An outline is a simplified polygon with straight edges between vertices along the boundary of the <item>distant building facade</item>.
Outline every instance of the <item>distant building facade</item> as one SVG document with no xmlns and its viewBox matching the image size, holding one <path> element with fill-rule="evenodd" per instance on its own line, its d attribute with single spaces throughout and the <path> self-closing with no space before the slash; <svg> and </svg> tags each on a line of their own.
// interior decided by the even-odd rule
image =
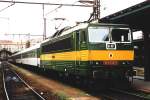
<svg viewBox="0 0 150 100">
<path fill-rule="evenodd" d="M 0 51 L 4 49 L 9 51 L 13 53 L 14 52 L 20 51 L 26 48 L 28 48 L 38 43 L 42 42 L 43 39 L 42 38 L 38 38 L 36 39 L 32 39 L 29 41 L 24 41 L 26 42 L 22 41 L 18 41 L 6 40 L 0 40 Z"/>
<path fill-rule="evenodd" d="M 21 42 L 15 42 L 11 40 L 0 40 L 0 50 L 5 49 L 12 52 L 20 51 L 21 49 L 25 48 L 25 42 L 19 41 Z"/>
</svg>

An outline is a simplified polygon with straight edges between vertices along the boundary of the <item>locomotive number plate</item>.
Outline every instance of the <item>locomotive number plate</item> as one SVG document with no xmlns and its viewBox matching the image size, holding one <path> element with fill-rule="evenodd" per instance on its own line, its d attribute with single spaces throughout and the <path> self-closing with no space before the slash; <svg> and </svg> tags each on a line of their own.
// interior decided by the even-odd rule
<svg viewBox="0 0 150 100">
<path fill-rule="evenodd" d="M 116 61 L 103 61 L 103 65 L 118 65 L 118 62 Z"/>
</svg>

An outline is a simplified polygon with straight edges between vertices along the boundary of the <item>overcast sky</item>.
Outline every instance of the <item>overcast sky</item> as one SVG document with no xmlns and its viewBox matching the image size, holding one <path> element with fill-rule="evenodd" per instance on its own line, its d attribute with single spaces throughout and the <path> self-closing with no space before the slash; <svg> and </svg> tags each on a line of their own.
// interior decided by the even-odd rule
<svg viewBox="0 0 150 100">
<path fill-rule="evenodd" d="M 33 35 L 42 35 L 43 33 L 43 18 L 42 5 L 38 5 L 20 4 L 16 4 L 3 11 L 1 11 L 1 9 L 2 9 L 10 5 L 10 3 L 4 3 L 0 2 L 0 36 L 0 40 L 9 39 L 19 39 L 19 37 L 17 36 L 8 36 L 4 35 L 4 36 L 1 34 L 27 34 L 29 33 Z M 62 26 L 60 27 L 74 25 L 76 21 L 77 22 L 82 21 L 86 21 L 89 17 L 92 12 L 92 8 L 82 7 L 64 7 L 64 6 L 56 10 L 53 10 L 59 6 L 45 6 L 45 16 L 47 20 L 47 36 L 48 36 L 52 35 L 55 31 L 55 27 L 57 27 L 60 25 Z M 144 0 L 101 0 L 101 17 L 103 17 L 113 13 L 129 7 L 141 2 L 146 1 Z M 59 3 L 79 4 L 78 0 L 17 0 L 19 1 L 23 1 L 40 2 Z M 66 18 L 66 20 L 64 21 L 57 21 L 53 19 L 59 17 Z M 27 36 L 20 36 L 20 39 L 27 39 Z"/>
</svg>

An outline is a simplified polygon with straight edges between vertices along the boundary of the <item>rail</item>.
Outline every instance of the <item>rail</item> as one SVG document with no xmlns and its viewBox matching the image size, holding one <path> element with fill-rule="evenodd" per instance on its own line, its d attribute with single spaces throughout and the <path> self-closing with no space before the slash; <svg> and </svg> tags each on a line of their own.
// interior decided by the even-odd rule
<svg viewBox="0 0 150 100">
<path fill-rule="evenodd" d="M 27 100 L 31 98 L 33 99 L 31 100 L 47 100 L 44 98 L 36 91 L 28 84 L 15 72 L 10 69 L 7 64 L 4 64 L 5 66 L 3 66 L 3 81 L 4 90 L 6 95 L 6 99 L 9 100 L 14 99 L 14 100 L 18 98 L 20 99 L 21 97 L 23 100 Z M 5 70 L 4 68 L 5 67 Z"/>
<path fill-rule="evenodd" d="M 124 90 L 112 88 L 110 89 L 112 92 L 116 92 L 121 93 L 127 95 L 134 96 L 143 100 L 150 100 L 150 94 L 145 92 L 133 89 L 129 90 Z"/>
</svg>

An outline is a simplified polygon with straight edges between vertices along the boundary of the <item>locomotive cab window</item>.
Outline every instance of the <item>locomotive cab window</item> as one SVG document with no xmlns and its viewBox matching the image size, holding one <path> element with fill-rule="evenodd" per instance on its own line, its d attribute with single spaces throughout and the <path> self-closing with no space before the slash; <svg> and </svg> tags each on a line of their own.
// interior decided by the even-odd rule
<svg viewBox="0 0 150 100">
<path fill-rule="evenodd" d="M 111 36 L 112 34 L 112 41 L 125 42 L 130 42 L 131 40 L 131 34 L 129 30 L 130 29 L 123 29 L 119 28 L 121 29 L 117 28 L 119 29 L 112 29 Z"/>
<path fill-rule="evenodd" d="M 109 41 L 109 28 L 105 27 L 90 27 L 88 28 L 89 42 L 96 42 Z"/>
</svg>

